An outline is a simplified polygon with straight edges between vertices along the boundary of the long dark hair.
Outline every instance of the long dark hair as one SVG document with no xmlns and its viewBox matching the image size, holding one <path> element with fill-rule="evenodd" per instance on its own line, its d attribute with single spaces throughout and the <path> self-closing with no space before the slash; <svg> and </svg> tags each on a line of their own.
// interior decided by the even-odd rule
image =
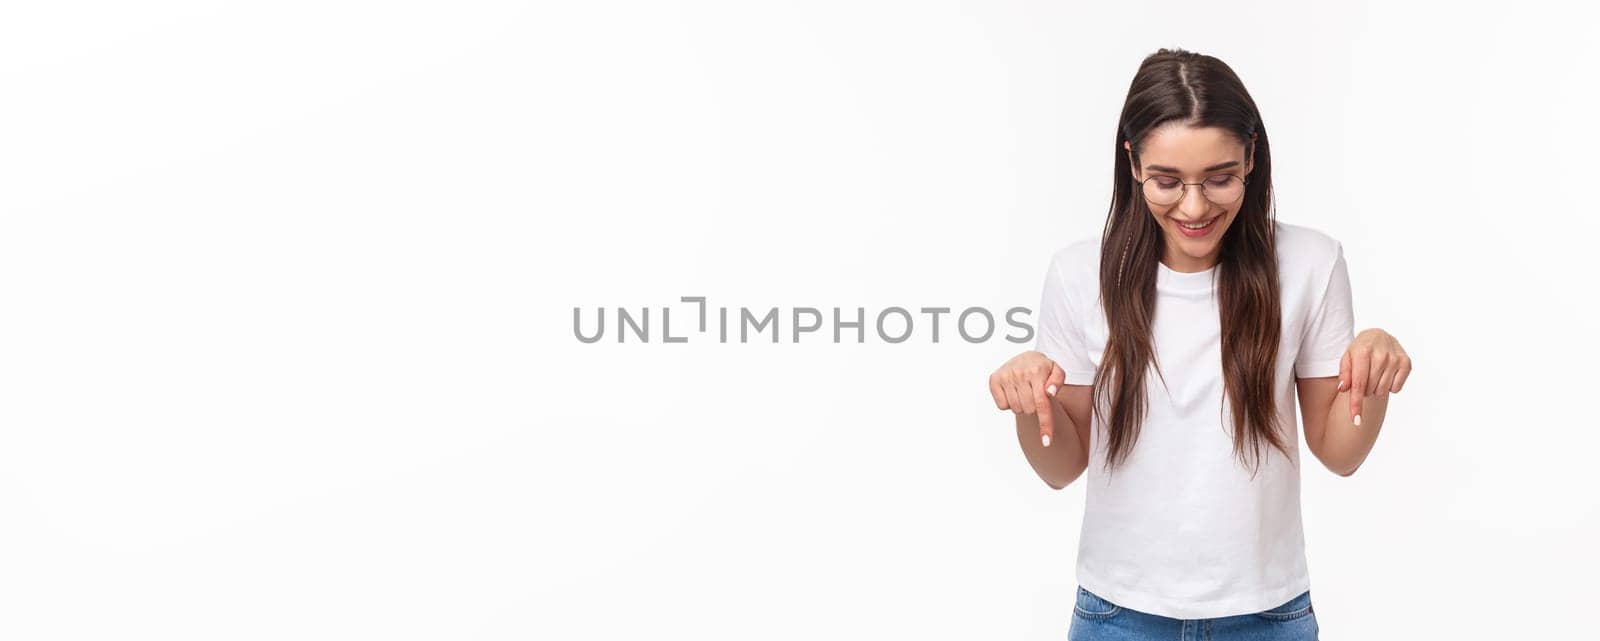
<svg viewBox="0 0 1600 641">
<path fill-rule="evenodd" d="M 1137 438 L 1147 409 L 1145 383 L 1148 366 L 1156 360 L 1151 337 L 1156 302 L 1158 266 L 1165 245 L 1161 224 L 1155 220 L 1133 175 L 1125 140 L 1130 143 L 1135 164 L 1147 134 L 1172 120 L 1194 127 L 1218 127 L 1236 136 L 1248 150 L 1254 137 L 1254 162 L 1240 209 L 1221 241 L 1215 276 L 1220 317 L 1222 368 L 1225 405 L 1230 407 L 1234 452 L 1243 463 L 1259 469 L 1264 447 L 1273 446 L 1288 455 L 1286 438 L 1279 430 L 1274 391 L 1281 316 L 1272 201 L 1270 142 L 1255 103 L 1235 73 L 1218 58 L 1177 49 L 1162 49 L 1144 59 L 1133 80 L 1120 116 L 1114 152 L 1115 164 L 1114 193 L 1102 239 L 1100 294 L 1110 334 L 1095 384 L 1094 414 L 1104 417 L 1103 403 L 1109 402 L 1107 469 L 1113 469 L 1127 458 Z"/>
</svg>

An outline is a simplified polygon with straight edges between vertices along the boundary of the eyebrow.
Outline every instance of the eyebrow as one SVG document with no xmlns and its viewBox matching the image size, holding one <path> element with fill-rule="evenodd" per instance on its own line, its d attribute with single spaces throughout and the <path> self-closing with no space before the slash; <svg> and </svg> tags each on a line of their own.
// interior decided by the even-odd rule
<svg viewBox="0 0 1600 641">
<path fill-rule="evenodd" d="M 1209 172 L 1232 167 L 1240 164 L 1238 160 L 1234 160 L 1209 166 L 1202 170 L 1202 172 Z M 1179 169 L 1171 167 L 1158 165 L 1147 165 L 1146 171 L 1174 173 L 1181 173 Z"/>
</svg>

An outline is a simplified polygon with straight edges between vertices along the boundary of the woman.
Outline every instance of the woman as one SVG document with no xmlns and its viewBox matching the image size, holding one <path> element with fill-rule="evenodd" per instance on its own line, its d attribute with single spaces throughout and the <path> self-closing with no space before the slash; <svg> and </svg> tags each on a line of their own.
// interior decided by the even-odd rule
<svg viewBox="0 0 1600 641">
<path fill-rule="evenodd" d="M 1069 636 L 1073 639 L 1315 639 L 1319 630 L 1310 599 L 1299 498 L 1299 447 L 1294 405 L 1298 397 L 1307 446 L 1323 465 L 1343 477 L 1353 473 L 1368 454 L 1384 421 L 1389 393 L 1401 391 L 1412 366 L 1395 338 L 1376 328 L 1354 334 L 1350 286 L 1341 243 L 1318 230 L 1276 221 L 1272 207 L 1270 144 L 1257 107 L 1232 69 L 1214 57 L 1165 48 L 1145 59 L 1132 82 L 1118 128 L 1114 195 L 1103 235 L 1074 242 L 1055 253 L 1045 279 L 1036 348 L 1012 358 L 989 378 L 996 406 L 1014 412 L 1025 456 L 1046 483 L 1059 490 L 1087 471 L 1086 504 L 1076 568 L 1078 591 Z"/>
</svg>

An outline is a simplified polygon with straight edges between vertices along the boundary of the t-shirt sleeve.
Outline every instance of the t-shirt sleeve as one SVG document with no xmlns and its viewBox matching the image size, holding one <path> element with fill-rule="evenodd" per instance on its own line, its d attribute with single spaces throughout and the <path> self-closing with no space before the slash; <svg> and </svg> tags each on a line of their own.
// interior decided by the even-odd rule
<svg viewBox="0 0 1600 641">
<path fill-rule="evenodd" d="M 1083 329 L 1085 306 L 1081 304 L 1086 284 L 1079 279 L 1067 278 L 1063 271 L 1059 252 L 1052 260 L 1045 276 L 1039 315 L 1039 324 L 1035 349 L 1056 363 L 1064 371 L 1066 384 L 1081 385 L 1092 385 L 1096 369 L 1087 352 Z"/>
<path fill-rule="evenodd" d="M 1339 375 L 1342 358 L 1353 339 L 1354 323 L 1350 279 L 1340 243 L 1336 243 L 1335 259 L 1330 270 L 1324 291 L 1311 314 L 1295 364 L 1295 378 L 1313 378 Z"/>
</svg>

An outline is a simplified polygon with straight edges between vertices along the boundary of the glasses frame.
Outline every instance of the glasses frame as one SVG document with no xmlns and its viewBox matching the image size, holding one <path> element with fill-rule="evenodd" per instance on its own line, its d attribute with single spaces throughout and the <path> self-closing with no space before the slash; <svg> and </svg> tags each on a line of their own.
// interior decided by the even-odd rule
<svg viewBox="0 0 1600 641">
<path fill-rule="evenodd" d="M 1151 175 L 1140 182 L 1140 193 L 1147 201 L 1160 206 L 1167 206 L 1181 203 L 1187 194 L 1187 187 L 1193 185 L 1201 185 L 1202 197 L 1211 203 L 1223 206 L 1230 205 L 1242 198 L 1247 191 L 1248 183 L 1248 177 L 1230 173 L 1218 173 L 1207 178 L 1226 175 L 1230 176 L 1240 181 L 1247 188 L 1241 191 L 1239 197 L 1227 202 L 1221 202 L 1211 199 L 1205 190 L 1203 181 L 1193 183 L 1183 182 L 1180 178 L 1166 174 Z M 1162 203 L 1151 200 L 1148 195 L 1147 190 L 1149 181 L 1158 177 L 1171 178 L 1179 180 L 1181 192 L 1177 199 L 1169 203 Z"/>
</svg>

